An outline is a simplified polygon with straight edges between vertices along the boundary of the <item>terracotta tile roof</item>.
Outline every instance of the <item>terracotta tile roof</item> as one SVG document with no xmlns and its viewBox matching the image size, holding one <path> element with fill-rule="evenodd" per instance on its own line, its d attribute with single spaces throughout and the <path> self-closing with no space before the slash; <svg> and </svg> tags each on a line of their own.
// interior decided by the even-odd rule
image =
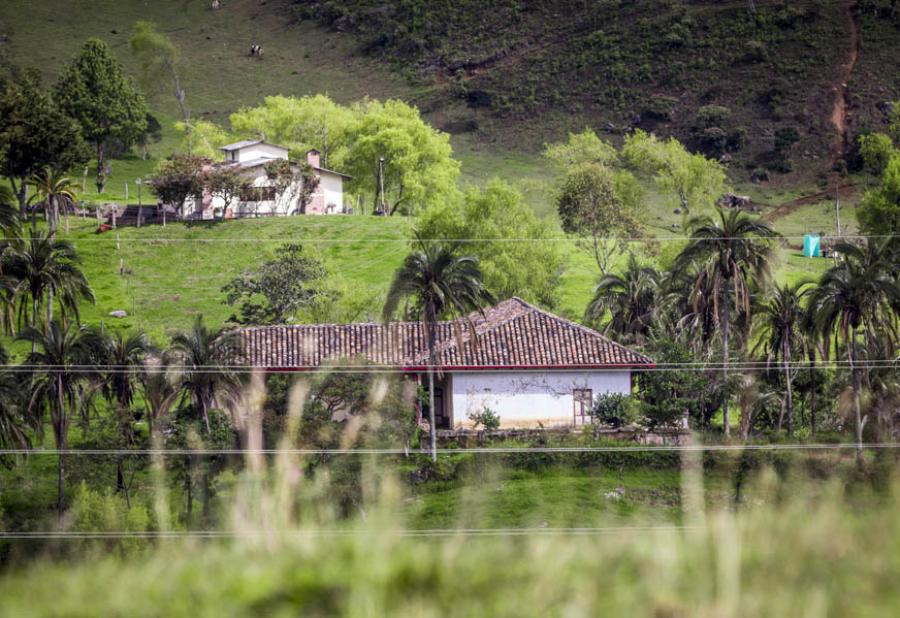
<svg viewBox="0 0 900 618">
<path fill-rule="evenodd" d="M 649 358 L 612 341 L 595 331 L 542 310 L 518 298 L 513 298 L 470 316 L 476 335 L 473 341 L 471 329 L 461 321 L 439 323 L 437 329 L 436 362 L 442 368 L 468 369 L 489 368 L 544 368 L 634 366 L 653 364 Z M 269 326 L 241 329 L 248 364 L 265 369 L 309 369 L 346 359 L 358 359 L 367 363 L 407 369 L 424 368 L 429 361 L 423 326 L 416 322 L 398 322 L 387 324 L 372 323 L 332 325 Z"/>
</svg>

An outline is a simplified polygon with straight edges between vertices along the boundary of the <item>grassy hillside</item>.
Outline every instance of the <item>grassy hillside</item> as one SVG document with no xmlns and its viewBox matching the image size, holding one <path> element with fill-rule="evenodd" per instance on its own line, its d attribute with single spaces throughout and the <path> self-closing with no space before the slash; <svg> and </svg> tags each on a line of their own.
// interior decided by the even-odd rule
<svg viewBox="0 0 900 618">
<path fill-rule="evenodd" d="M 731 116 L 715 125 L 729 134 L 743 135 L 745 145 L 734 153 L 740 166 L 766 164 L 776 128 L 794 127 L 802 134 L 794 157 L 799 168 L 809 171 L 821 167 L 833 136 L 830 117 L 838 66 L 850 51 L 850 2 L 811 0 L 791 2 L 757 2 L 754 14 L 745 2 L 649 0 L 565 0 L 561 2 L 506 0 L 491 3 L 446 1 L 386 5 L 375 0 L 295 0 L 297 14 L 342 31 L 357 32 L 363 52 L 392 61 L 421 82 L 433 84 L 429 104 L 448 113 L 448 129 L 472 130 L 483 124 L 490 134 L 502 134 L 501 126 L 514 125 L 539 144 L 561 128 L 575 128 L 586 122 L 616 134 L 631 126 L 651 128 L 700 145 L 697 112 L 704 105 L 726 106 Z M 887 69 L 899 46 L 900 25 L 870 12 L 864 21 L 863 39 L 871 31 L 880 33 L 878 53 L 868 65 Z M 861 114 L 871 118 L 882 95 L 865 90 L 854 100 Z M 897 88 L 889 76 L 871 82 Z M 521 144 L 521 133 L 507 136 Z M 885 33 L 894 29 L 893 42 Z"/>
</svg>

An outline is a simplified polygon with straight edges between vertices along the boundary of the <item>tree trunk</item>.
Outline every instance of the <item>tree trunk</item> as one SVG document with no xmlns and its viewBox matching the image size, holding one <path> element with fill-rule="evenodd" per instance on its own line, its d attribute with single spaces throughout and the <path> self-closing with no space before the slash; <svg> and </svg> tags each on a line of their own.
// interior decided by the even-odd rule
<svg viewBox="0 0 900 618">
<path fill-rule="evenodd" d="M 57 395 L 57 405 L 59 406 L 57 420 L 56 436 L 57 447 L 60 452 L 58 458 L 58 494 L 57 509 L 60 520 L 63 515 L 65 507 L 65 479 L 66 461 L 65 452 L 68 448 L 67 439 L 67 420 L 65 410 L 65 401 L 62 384 L 61 377 L 56 377 Z"/>
<path fill-rule="evenodd" d="M 856 437 L 857 441 L 856 454 L 857 462 L 861 465 L 863 458 L 863 420 L 861 415 L 860 392 L 861 387 L 859 369 L 856 364 L 857 349 L 856 336 L 856 328 L 850 330 L 852 340 L 849 342 L 848 351 L 852 376 L 853 401 L 856 425 Z"/>
<path fill-rule="evenodd" d="M 32 319 L 30 325 L 32 329 L 37 330 L 38 312 L 38 299 L 35 295 L 32 298 Z M 33 337 L 32 340 L 31 351 L 33 355 L 36 351 L 37 343 L 36 338 Z"/>
<path fill-rule="evenodd" d="M 205 397 L 201 395 L 200 402 L 201 410 L 207 432 L 207 436 L 211 434 L 211 430 L 208 413 L 208 405 Z"/>
<path fill-rule="evenodd" d="M 433 308 L 429 307 L 426 310 L 426 321 L 425 325 L 427 332 L 428 341 L 429 359 L 428 375 L 429 385 L 429 410 L 430 438 L 432 461 L 437 461 L 437 450 L 435 410 L 435 397 L 434 376 L 435 354 L 435 326 L 436 316 Z"/>
<path fill-rule="evenodd" d="M 722 326 L 723 356 L 723 378 L 726 389 L 726 394 L 723 404 L 723 430 L 726 437 L 730 436 L 729 396 L 727 392 L 729 364 L 729 308 L 726 301 L 723 305 L 722 318 L 721 316 Z"/>
<path fill-rule="evenodd" d="M 19 179 L 19 184 L 17 188 L 15 177 L 10 177 L 9 180 L 11 187 L 16 196 L 19 203 L 20 212 L 20 216 L 23 221 L 27 221 L 28 216 L 27 209 L 28 190 L 27 179 L 23 177 Z"/>
<path fill-rule="evenodd" d="M 47 315 L 47 329 L 48 329 L 53 320 L 53 301 L 54 297 L 52 289 L 48 289 Z"/>
<path fill-rule="evenodd" d="M 790 346 L 785 343 L 783 356 L 786 382 L 786 401 L 785 401 L 787 413 L 788 435 L 793 437 L 794 427 L 793 402 L 791 367 L 790 368 L 791 354 Z"/>
<path fill-rule="evenodd" d="M 810 363 L 809 361 L 811 382 L 812 387 L 810 399 L 810 409 L 811 431 L 813 438 L 816 434 L 816 401 L 817 379 L 815 371 L 815 351 L 810 356 Z"/>
<path fill-rule="evenodd" d="M 102 194 L 104 190 L 106 182 L 105 159 L 105 147 L 102 141 L 97 143 L 97 166 L 96 185 L 98 193 Z"/>
<path fill-rule="evenodd" d="M 49 195 L 47 198 L 47 204 L 49 228 L 48 238 L 52 241 L 55 240 L 58 227 L 59 218 L 58 205 L 58 201 L 55 195 Z"/>
</svg>

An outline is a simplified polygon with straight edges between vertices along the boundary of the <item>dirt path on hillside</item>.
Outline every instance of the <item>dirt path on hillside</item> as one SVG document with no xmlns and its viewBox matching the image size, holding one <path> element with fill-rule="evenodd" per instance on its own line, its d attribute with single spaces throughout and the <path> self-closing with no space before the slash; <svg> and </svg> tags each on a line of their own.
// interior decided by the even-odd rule
<svg viewBox="0 0 900 618">
<path fill-rule="evenodd" d="M 835 133 L 829 152 L 828 163 L 832 170 L 845 155 L 850 144 L 850 138 L 847 123 L 847 116 L 849 104 L 849 92 L 848 83 L 858 62 L 861 51 L 861 31 L 856 15 L 857 0 L 849 0 L 844 6 L 849 29 L 849 49 L 845 61 L 836 67 L 833 90 L 834 100 L 830 117 Z M 843 182 L 838 172 L 834 170 L 831 175 L 830 189 L 801 197 L 779 205 L 764 215 L 766 221 L 773 222 L 803 206 L 837 198 L 845 199 L 853 195 L 855 188 L 852 183 Z"/>
<path fill-rule="evenodd" d="M 849 138 L 847 124 L 847 113 L 849 98 L 848 83 L 858 61 L 861 49 L 861 40 L 860 27 L 856 17 L 856 0 L 850 0 L 845 7 L 849 29 L 849 51 L 845 62 L 838 66 L 834 89 L 835 95 L 831 116 L 831 121 L 835 129 L 836 134 L 833 141 L 829 159 L 832 165 L 842 158 L 849 144 Z"/>
</svg>

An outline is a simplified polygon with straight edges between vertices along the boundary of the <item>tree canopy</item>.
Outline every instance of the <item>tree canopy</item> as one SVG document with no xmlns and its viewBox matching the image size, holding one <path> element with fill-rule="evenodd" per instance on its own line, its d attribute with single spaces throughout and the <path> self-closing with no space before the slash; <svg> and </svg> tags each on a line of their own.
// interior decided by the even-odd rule
<svg viewBox="0 0 900 618">
<path fill-rule="evenodd" d="M 41 89 L 37 73 L 29 70 L 14 69 L 9 75 L 0 79 L 0 167 L 0 173 L 9 179 L 16 194 L 23 214 L 27 202 L 26 179 L 48 167 L 57 172 L 63 172 L 89 158 L 89 152 L 80 134 L 80 128 L 76 122 L 61 112 L 49 94 Z"/>
<path fill-rule="evenodd" d="M 84 139 L 95 146 L 97 160 L 97 190 L 102 193 L 109 173 L 106 166 L 105 149 L 111 140 L 117 140 L 127 146 L 132 145 L 147 128 L 147 108 L 143 97 L 132 79 L 124 74 L 122 67 L 106 43 L 101 40 L 92 38 L 86 41 L 81 51 L 64 69 L 55 89 L 56 99 L 64 112 L 79 123 Z"/>
<path fill-rule="evenodd" d="M 559 280 L 563 267 L 563 258 L 558 245 L 547 240 L 553 235 L 555 226 L 537 218 L 531 208 L 523 202 L 521 194 L 500 179 L 494 179 L 484 189 L 472 188 L 467 190 L 460 203 L 449 203 L 432 208 L 423 215 L 417 230 L 422 239 L 478 240 L 466 243 L 465 251 L 478 258 L 486 286 L 499 297 L 505 298 L 515 295 L 551 308 L 556 305 Z"/>
</svg>

